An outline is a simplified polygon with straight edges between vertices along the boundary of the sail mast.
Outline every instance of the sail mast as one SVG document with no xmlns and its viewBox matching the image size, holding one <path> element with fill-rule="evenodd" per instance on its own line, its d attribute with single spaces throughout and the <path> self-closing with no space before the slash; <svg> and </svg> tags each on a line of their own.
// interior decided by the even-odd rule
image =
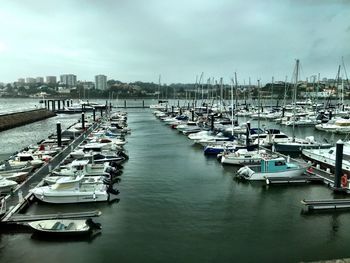
<svg viewBox="0 0 350 263">
<path fill-rule="evenodd" d="M 296 65 L 295 82 L 294 91 L 294 95 L 293 102 L 294 100 L 293 115 L 293 132 L 292 136 L 293 140 L 291 141 L 295 142 L 295 116 L 296 112 L 295 114 L 297 91 L 298 80 L 299 66 L 299 59 L 296 60 Z"/>
</svg>

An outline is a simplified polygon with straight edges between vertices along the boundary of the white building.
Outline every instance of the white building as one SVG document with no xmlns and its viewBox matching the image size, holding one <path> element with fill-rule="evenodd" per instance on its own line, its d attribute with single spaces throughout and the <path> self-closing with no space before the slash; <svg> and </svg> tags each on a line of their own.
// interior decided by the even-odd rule
<svg viewBox="0 0 350 263">
<path fill-rule="evenodd" d="M 49 84 L 56 84 L 57 83 L 57 79 L 56 76 L 46 76 L 46 83 Z"/>
<path fill-rule="evenodd" d="M 42 77 L 36 77 L 36 83 L 44 83 L 44 78 Z"/>
<path fill-rule="evenodd" d="M 27 77 L 26 79 L 26 83 L 31 84 L 36 83 L 36 79 L 31 77 Z"/>
<path fill-rule="evenodd" d="M 106 90 L 107 88 L 107 76 L 103 75 L 96 75 L 95 78 L 95 89 L 100 90 Z"/>
<path fill-rule="evenodd" d="M 63 84 L 67 87 L 71 87 L 76 86 L 77 80 L 77 76 L 73 74 L 65 74 L 60 76 L 60 80 L 61 84 Z"/>
</svg>

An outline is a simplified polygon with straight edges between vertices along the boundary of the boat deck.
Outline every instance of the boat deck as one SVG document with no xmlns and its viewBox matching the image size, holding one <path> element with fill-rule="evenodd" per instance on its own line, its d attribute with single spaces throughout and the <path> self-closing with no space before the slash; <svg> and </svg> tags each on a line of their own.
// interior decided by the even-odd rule
<svg viewBox="0 0 350 263">
<path fill-rule="evenodd" d="M 18 186 L 11 194 L 6 196 L 5 199 L 6 206 L 8 210 L 2 218 L 1 223 L 11 222 L 13 223 L 18 213 L 28 206 L 34 199 L 32 194 L 28 191 L 36 186 L 41 185 L 45 176 L 55 168 L 87 137 L 99 124 L 96 123 L 93 125 L 68 145 L 53 158 L 49 162 L 45 164 L 31 175 L 28 179 Z"/>
</svg>

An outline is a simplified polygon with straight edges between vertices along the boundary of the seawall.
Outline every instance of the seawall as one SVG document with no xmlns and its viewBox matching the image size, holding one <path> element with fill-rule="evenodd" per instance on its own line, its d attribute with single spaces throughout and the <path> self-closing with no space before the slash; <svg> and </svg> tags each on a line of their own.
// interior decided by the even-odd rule
<svg viewBox="0 0 350 263">
<path fill-rule="evenodd" d="M 8 130 L 9 129 L 27 124 L 31 123 L 48 118 L 55 116 L 57 115 L 51 111 L 49 111 L 45 109 L 35 109 L 37 110 L 33 110 L 22 112 L 10 113 L 2 115 L 0 115 L 0 131 Z"/>
</svg>

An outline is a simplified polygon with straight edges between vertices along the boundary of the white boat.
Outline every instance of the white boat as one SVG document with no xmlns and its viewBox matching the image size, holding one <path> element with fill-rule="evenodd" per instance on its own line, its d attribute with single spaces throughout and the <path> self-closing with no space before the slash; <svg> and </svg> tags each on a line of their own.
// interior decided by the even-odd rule
<svg viewBox="0 0 350 263">
<path fill-rule="evenodd" d="M 71 203 L 92 202 L 107 201 L 109 196 L 106 185 L 102 184 L 82 184 L 81 182 L 84 176 L 79 174 L 75 179 L 67 178 L 67 177 L 59 179 L 54 185 L 37 187 L 29 191 L 35 195 L 35 197 L 39 200 L 43 202 L 60 204 L 65 203 Z"/>
<path fill-rule="evenodd" d="M 51 175 L 44 178 L 44 182 L 48 184 L 48 185 L 52 185 L 56 183 L 57 183 L 57 181 L 63 178 L 65 178 L 64 180 L 68 181 L 75 180 L 76 176 L 77 175 L 67 176 L 53 176 Z M 81 182 L 81 184 L 102 184 L 106 181 L 103 180 L 107 177 L 101 176 L 84 176 L 84 177 Z"/>
<path fill-rule="evenodd" d="M 58 235 L 67 234 L 71 235 L 84 234 L 88 234 L 96 224 L 89 220 L 77 219 L 55 219 L 51 220 L 42 220 L 30 222 L 27 224 L 37 232 L 41 233 Z"/>
<path fill-rule="evenodd" d="M 53 174 L 61 176 L 72 176 L 76 174 L 78 172 L 86 176 L 91 176 L 110 175 L 104 170 L 109 167 L 108 164 L 91 164 L 90 165 L 89 160 L 75 160 L 70 164 L 68 165 L 64 168 L 53 171 Z"/>
<path fill-rule="evenodd" d="M 15 181 L 9 180 L 1 176 L 0 177 L 0 193 L 3 194 L 1 193 L 6 193 L 10 192 L 15 189 L 18 184 Z"/>
<path fill-rule="evenodd" d="M 35 168 L 37 168 L 44 164 L 43 158 L 47 158 L 50 159 L 53 157 L 49 156 L 39 156 L 35 156 L 31 153 L 24 152 L 16 154 L 18 155 L 13 159 L 8 160 L 5 164 L 4 164 L 0 166 L 0 170 L 4 171 L 5 170 L 10 170 L 6 168 L 6 166 L 11 167 L 12 171 L 14 169 L 20 169 L 28 165 L 28 163 Z"/>
<path fill-rule="evenodd" d="M 246 149 L 240 149 L 235 152 L 224 152 L 221 157 L 221 163 L 224 164 L 237 165 L 241 166 L 248 165 L 259 164 L 262 158 L 262 154 L 266 154 L 266 150 L 259 150 L 249 151 Z"/>
<path fill-rule="evenodd" d="M 14 181 L 18 183 L 23 182 L 27 178 L 29 173 L 27 172 L 3 172 L 5 173 L 0 173 L 0 176 L 8 180 L 10 180 Z"/>
<path fill-rule="evenodd" d="M 329 168 L 331 172 L 335 172 L 336 149 L 336 146 L 334 146 L 327 149 L 304 149 L 302 152 L 303 159 L 304 158 L 313 162 L 314 163 L 318 164 L 322 167 L 325 168 Z M 342 172 L 348 174 L 350 177 L 350 142 L 344 142 L 343 153 L 342 168 Z"/>
<path fill-rule="evenodd" d="M 166 109 L 168 106 L 168 101 L 164 100 L 160 100 L 159 99 L 158 104 L 152 104 L 148 107 L 151 109 L 155 109 L 157 110 L 162 109 Z"/>
<path fill-rule="evenodd" d="M 350 133 L 350 119 L 346 119 L 341 118 L 337 119 L 334 119 L 329 121 L 329 122 L 321 124 L 318 124 L 314 127 L 317 129 L 323 131 L 336 133 L 345 134 Z"/>
<path fill-rule="evenodd" d="M 269 157 L 263 157 L 259 165 L 251 165 L 245 166 L 241 168 L 237 171 L 237 177 L 248 180 L 266 180 L 266 178 L 286 177 L 290 178 L 300 176 L 304 173 L 311 164 L 296 162 L 289 162 L 283 157 L 277 157 L 279 156 L 271 158 Z"/>
</svg>

